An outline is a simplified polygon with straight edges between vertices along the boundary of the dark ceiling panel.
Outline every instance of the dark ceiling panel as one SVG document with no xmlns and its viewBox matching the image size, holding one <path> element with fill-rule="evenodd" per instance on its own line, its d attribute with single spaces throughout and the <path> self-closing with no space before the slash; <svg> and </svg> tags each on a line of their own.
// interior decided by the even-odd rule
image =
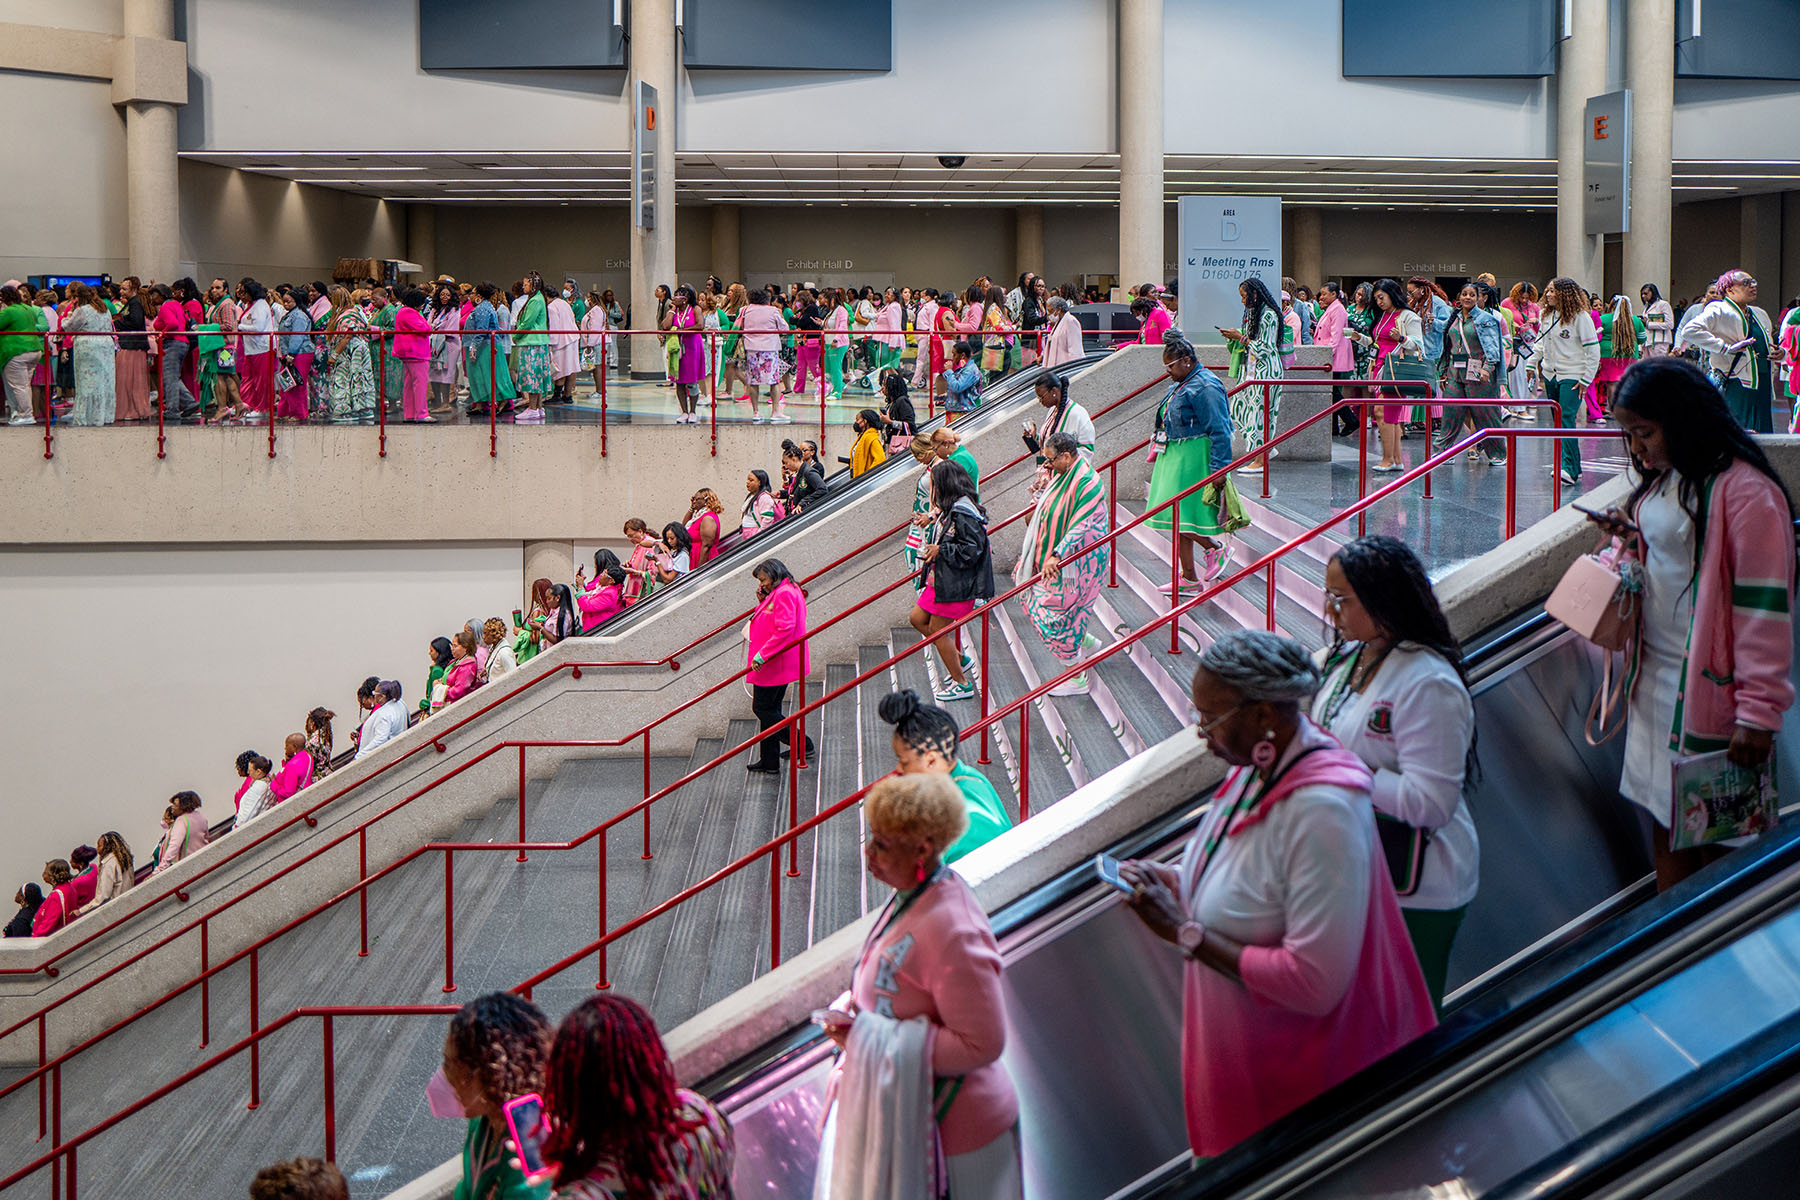
<svg viewBox="0 0 1800 1200">
<path fill-rule="evenodd" d="M 1704 0 L 1699 38 L 1689 38 L 1696 0 L 1677 0 L 1676 74 L 1681 77 L 1792 80 L 1800 79 L 1800 5 L 1793 0 Z"/>
<path fill-rule="evenodd" d="M 466 0 L 419 0 L 420 68 L 434 70 L 625 68 L 628 64 L 623 28 L 612 24 L 613 6 L 608 0 Z"/>
<path fill-rule="evenodd" d="M 1390 0 L 1343 0 L 1342 72 L 1345 77 L 1456 77 L 1474 78 L 1543 77 L 1555 73 L 1558 0 L 1501 0 L 1484 3 L 1441 2 L 1398 4 Z"/>
<path fill-rule="evenodd" d="M 892 70 L 892 0 L 713 0 L 684 0 L 683 62 L 690 69 L 885 71 Z"/>
</svg>

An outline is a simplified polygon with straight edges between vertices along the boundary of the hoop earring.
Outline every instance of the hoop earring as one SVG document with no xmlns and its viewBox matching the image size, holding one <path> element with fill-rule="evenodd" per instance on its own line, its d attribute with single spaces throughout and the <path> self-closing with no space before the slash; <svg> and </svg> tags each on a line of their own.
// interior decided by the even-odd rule
<svg viewBox="0 0 1800 1200">
<path fill-rule="evenodd" d="M 1252 750 L 1252 762 L 1259 769 L 1265 771 L 1274 764 L 1277 757 L 1277 751 L 1272 739 L 1276 736 L 1274 730 L 1265 731 L 1264 739 L 1258 742 Z"/>
</svg>

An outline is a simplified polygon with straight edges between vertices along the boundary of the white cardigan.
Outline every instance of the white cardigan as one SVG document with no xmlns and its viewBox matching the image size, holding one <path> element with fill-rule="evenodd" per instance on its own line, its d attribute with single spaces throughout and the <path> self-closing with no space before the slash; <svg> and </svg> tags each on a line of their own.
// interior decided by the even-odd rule
<svg viewBox="0 0 1800 1200">
<path fill-rule="evenodd" d="M 1721 299 L 1709 303 L 1694 317 L 1683 325 L 1677 338 L 1677 350 L 1692 345 L 1706 353 L 1709 366 L 1721 372 L 1730 371 L 1733 378 L 1748 386 L 1756 386 L 1756 363 L 1752 354 L 1746 351 L 1739 355 L 1726 352 L 1726 347 L 1743 339 L 1749 334 L 1742 313 L 1747 311 L 1757 322 L 1765 342 L 1772 350 L 1775 346 L 1771 319 L 1765 311 L 1755 305 L 1742 309 L 1729 299 Z"/>
<path fill-rule="evenodd" d="M 1479 883 L 1479 840 L 1464 792 L 1465 758 L 1473 731 L 1472 702 L 1469 691 L 1447 660 L 1428 650 L 1410 645 L 1393 648 L 1360 694 L 1348 691 L 1349 656 L 1325 679 L 1313 701 L 1312 717 L 1323 725 L 1325 709 L 1341 687 L 1340 705 L 1328 728 L 1373 771 L 1372 803 L 1378 812 L 1433 831 L 1419 885 L 1414 894 L 1398 897 L 1402 908 L 1440 910 L 1459 908 L 1474 899 Z"/>
<path fill-rule="evenodd" d="M 1541 331 L 1534 343 L 1538 356 L 1538 371 L 1544 379 L 1578 380 L 1584 388 L 1591 384 L 1600 367 L 1599 330 L 1591 314 L 1583 310 L 1572 325 L 1564 325 L 1553 311 L 1547 310 L 1542 322 Z"/>
</svg>

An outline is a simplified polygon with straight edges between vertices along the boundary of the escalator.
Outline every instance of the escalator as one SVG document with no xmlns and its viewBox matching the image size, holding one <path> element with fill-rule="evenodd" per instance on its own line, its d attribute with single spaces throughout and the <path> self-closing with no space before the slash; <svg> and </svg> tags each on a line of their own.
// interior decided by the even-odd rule
<svg viewBox="0 0 1800 1200">
<path fill-rule="evenodd" d="M 918 469 L 909 454 L 890 456 L 885 462 L 852 481 L 847 466 L 826 475 L 827 494 L 802 514 L 794 514 L 750 541 L 732 538 L 719 555 L 670 587 L 660 589 L 590 632 L 608 636 L 629 631 L 693 592 L 692 581 L 744 574 L 759 560 L 779 553 L 783 546 L 830 521 L 857 498 L 899 474 Z M 1016 426 L 1021 416 L 1035 410 L 1034 387 L 1044 368 L 1035 365 L 1010 373 L 984 390 L 981 407 L 956 422 L 966 437 L 998 425 Z M 1090 353 L 1056 368 L 1067 376 L 1106 360 L 1107 354 Z M 849 428 L 833 433 L 839 440 L 830 442 L 827 467 L 834 464 L 837 450 L 848 448 Z M 942 415 L 919 424 L 920 431 L 931 432 L 944 424 Z M 727 525 L 735 520 L 732 497 L 721 497 L 726 505 Z M 791 435 L 797 442 L 808 435 L 798 425 Z M 869 407 L 880 408 L 880 396 L 870 396 Z"/>
<path fill-rule="evenodd" d="M 1482 883 L 1453 955 L 1448 1013 L 1440 1028 L 1224 1154 L 1199 1166 L 1188 1157 L 1178 1067 L 1181 984 L 1178 959 L 1083 869 L 1054 880 L 992 916 L 1006 964 L 1010 1035 L 1005 1060 L 1020 1093 L 1027 1193 L 1035 1198 L 1262 1195 L 1444 1197 L 1543 1194 L 1542 1162 L 1621 1151 L 1620 1122 L 1635 1131 L 1667 1088 L 1740 1085 L 1718 1078 L 1800 1025 L 1800 829 L 1783 828 L 1666 896 L 1655 897 L 1638 814 L 1615 794 L 1622 746 L 1588 747 L 1579 728 L 1599 672 L 1592 649 L 1536 611 L 1476 639 L 1468 647 L 1483 773 L 1469 797 L 1482 833 Z M 804 1027 L 701 1085 L 733 1117 L 745 1194 L 809 1197 L 830 1046 Z M 1110 849 L 1119 856 L 1176 857 L 1205 809 L 1202 795 Z M 1800 1065 L 1763 1081 L 1776 1089 L 1800 1075 Z"/>
</svg>

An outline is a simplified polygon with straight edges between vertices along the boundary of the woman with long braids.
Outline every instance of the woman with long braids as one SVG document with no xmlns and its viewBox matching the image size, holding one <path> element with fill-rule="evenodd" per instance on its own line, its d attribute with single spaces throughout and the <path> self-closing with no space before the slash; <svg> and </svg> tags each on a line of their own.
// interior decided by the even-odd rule
<svg viewBox="0 0 1800 1200">
<path fill-rule="evenodd" d="M 1004 1064 L 1006 1021 L 1001 959 L 986 913 L 966 881 L 947 865 L 946 848 L 957 844 L 968 821 L 957 788 L 940 774 L 917 773 L 882 779 L 871 788 L 863 806 L 869 834 L 864 857 L 871 877 L 894 890 L 856 960 L 849 990 L 821 1024 L 843 1050 L 821 1143 L 817 1197 L 869 1194 L 857 1182 L 873 1176 L 890 1179 L 894 1195 L 950 1196 L 960 1200 L 1022 1200 L 1018 1097 Z M 916 1102 L 893 1102 L 900 1088 Z M 944 1177 L 933 1178 L 940 1160 Z"/>
<path fill-rule="evenodd" d="M 1281 356 L 1285 327 L 1278 304 L 1260 279 L 1251 276 L 1240 283 L 1238 291 L 1245 308 L 1241 328 L 1223 332 L 1232 350 L 1231 378 L 1235 381 L 1281 378 L 1283 372 Z M 1231 416 L 1246 453 L 1264 444 L 1264 392 L 1268 393 L 1268 426 L 1271 433 L 1277 431 L 1281 388 L 1246 388 L 1231 398 Z M 1260 460 L 1246 465 L 1245 470 L 1262 470 Z"/>
<path fill-rule="evenodd" d="M 542 1200 L 550 1194 L 549 1181 L 528 1182 L 508 1142 L 503 1107 L 513 1099 L 543 1090 L 552 1030 L 549 1020 L 531 1002 L 510 993 L 491 993 L 468 1003 L 453 1016 L 443 1044 L 441 1066 L 425 1088 L 431 1113 L 439 1118 L 466 1118 L 467 1124 L 462 1152 L 462 1174 L 452 1200 Z"/>
<path fill-rule="evenodd" d="M 679 1086 L 655 1022 L 641 1005 L 623 996 L 604 994 L 587 999 L 565 1017 L 554 1035 L 545 1076 L 544 1099 L 550 1131 L 542 1152 L 555 1167 L 555 1200 L 724 1200 L 732 1195 L 731 1176 L 736 1146 L 729 1120 L 705 1097 Z"/>
<path fill-rule="evenodd" d="M 1177 948 L 1185 966 L 1181 1071 L 1191 1150 L 1202 1158 L 1219 1154 L 1433 1027 L 1436 1018 L 1383 863 L 1370 810 L 1369 768 L 1306 715 L 1301 705 L 1319 688 L 1319 672 L 1303 646 L 1269 632 L 1243 630 L 1214 641 L 1201 656 L 1191 689 L 1200 738 L 1231 768 L 1176 869 L 1147 859 L 1126 862 L 1120 873 L 1135 893 L 1127 901 L 1152 932 Z"/>
<path fill-rule="evenodd" d="M 1574 428 L 1582 411 L 1583 395 L 1598 372 L 1600 363 L 1599 330 L 1583 301 L 1583 293 L 1573 279 L 1558 276 L 1544 290 L 1540 331 L 1536 342 L 1538 370 L 1546 398 L 1557 401 L 1562 427 Z M 1564 439 L 1559 468 L 1563 483 L 1579 484 L 1581 470 L 1580 439 Z"/>
<path fill-rule="evenodd" d="M 134 885 L 134 862 L 131 850 L 120 834 L 110 831 L 101 835 L 96 844 L 98 864 L 95 895 L 81 911 L 87 912 L 109 900 L 120 897 Z"/>
<path fill-rule="evenodd" d="M 1794 514 L 1790 497 L 1755 439 L 1732 416 L 1723 397 L 1699 369 L 1678 356 L 1645 359 L 1626 371 L 1612 403 L 1640 480 L 1628 502 L 1596 519 L 1644 563 L 1639 632 L 1626 669 L 1630 698 L 1621 794 L 1646 809 L 1656 824 L 1653 846 L 1659 888 L 1669 888 L 1726 851 L 1722 844 L 1670 850 L 1671 770 L 1676 756 L 1724 750 L 1732 764 L 1758 769 L 1768 762 L 1775 734 L 1795 696 L 1789 673 L 1793 649 L 1792 600 L 1795 579 Z"/>
<path fill-rule="evenodd" d="M 1326 565 L 1325 608 L 1337 638 L 1324 657 L 1323 683 L 1311 702 L 1310 717 L 1362 760 L 1373 774 L 1371 800 L 1406 926 L 1434 1005 L 1441 1006 L 1451 945 L 1479 883 L 1479 840 L 1464 791 L 1476 770 L 1473 711 L 1461 654 L 1419 559 L 1404 542 L 1377 534 L 1346 544 Z"/>
</svg>

